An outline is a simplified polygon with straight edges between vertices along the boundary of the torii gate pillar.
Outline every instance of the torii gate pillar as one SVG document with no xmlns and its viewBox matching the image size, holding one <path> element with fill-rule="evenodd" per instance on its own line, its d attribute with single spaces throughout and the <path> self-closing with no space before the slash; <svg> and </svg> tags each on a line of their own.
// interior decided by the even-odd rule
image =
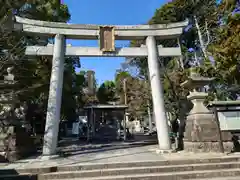
<svg viewBox="0 0 240 180">
<path fill-rule="evenodd" d="M 58 139 L 58 137 L 60 118 L 61 105 L 62 97 L 63 75 L 64 71 L 64 67 L 65 45 L 65 39 L 64 35 L 58 34 L 55 37 L 54 49 L 53 51 L 52 66 L 50 84 L 48 103 L 45 130 L 44 136 L 43 151 L 43 156 L 49 156 L 54 155 L 56 154 L 56 150 Z"/>
<path fill-rule="evenodd" d="M 149 76 L 151 87 L 153 104 L 155 119 L 156 117 L 156 124 L 158 139 L 159 145 L 159 149 L 162 151 L 167 151 L 171 150 L 171 145 L 169 136 L 169 132 L 165 110 L 164 103 L 162 86 L 160 78 L 159 66 L 158 57 L 158 51 L 155 38 L 154 36 L 148 36 L 146 40 L 146 43 L 148 51 L 148 60 Z"/>
</svg>

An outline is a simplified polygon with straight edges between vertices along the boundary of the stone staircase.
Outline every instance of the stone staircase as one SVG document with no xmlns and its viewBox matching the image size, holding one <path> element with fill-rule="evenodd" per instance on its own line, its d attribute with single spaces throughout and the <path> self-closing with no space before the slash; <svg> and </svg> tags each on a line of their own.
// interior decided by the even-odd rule
<svg viewBox="0 0 240 180">
<path fill-rule="evenodd" d="M 28 169 L 23 169 L 9 170 L 4 172 L 0 170 L 0 180 L 56 180 L 122 180 L 187 180 L 185 179 L 206 180 L 208 179 L 213 180 L 240 180 L 240 157 L 225 157 L 223 158 L 202 159 L 182 160 L 144 162 L 113 163 L 109 164 L 86 164 L 66 166 L 52 167 L 48 167 Z M 14 175 L 13 170 L 15 173 Z"/>
</svg>

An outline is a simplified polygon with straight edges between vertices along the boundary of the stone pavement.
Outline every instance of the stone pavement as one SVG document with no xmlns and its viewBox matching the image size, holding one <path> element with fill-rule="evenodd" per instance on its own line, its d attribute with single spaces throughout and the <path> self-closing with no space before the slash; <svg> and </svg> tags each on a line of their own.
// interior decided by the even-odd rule
<svg viewBox="0 0 240 180">
<path fill-rule="evenodd" d="M 131 145 L 131 146 L 123 144 L 107 145 L 91 145 L 87 145 L 83 146 L 77 145 L 65 148 L 65 152 L 63 149 L 63 154 L 58 157 L 54 159 L 48 160 L 44 160 L 40 157 L 34 157 L 23 160 L 20 160 L 14 163 L 4 164 L 0 164 L 0 169 L 12 169 L 33 168 L 37 168 L 55 166 L 63 166 L 74 165 L 98 163 L 104 164 L 107 163 L 137 162 L 140 161 L 156 161 L 169 160 L 209 158 L 220 157 L 239 156 L 240 154 L 236 153 L 231 155 L 216 153 L 196 153 L 182 152 L 167 154 L 161 154 L 157 153 L 157 145 Z"/>
</svg>

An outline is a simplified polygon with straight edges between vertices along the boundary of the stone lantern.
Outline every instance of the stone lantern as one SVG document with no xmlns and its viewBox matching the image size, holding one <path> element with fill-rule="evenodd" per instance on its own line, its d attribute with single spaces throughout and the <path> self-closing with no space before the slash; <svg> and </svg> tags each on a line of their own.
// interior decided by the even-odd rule
<svg viewBox="0 0 240 180">
<path fill-rule="evenodd" d="M 193 107 L 189 113 L 186 120 L 185 134 L 184 137 L 185 150 L 192 151 L 208 152 L 209 151 L 219 151 L 219 133 L 218 128 L 213 112 L 209 111 L 205 105 L 204 106 L 204 101 L 208 94 L 205 90 L 204 86 L 210 84 L 215 78 L 202 77 L 196 73 L 191 73 L 190 77 L 186 81 L 181 84 L 181 86 L 189 90 L 190 94 L 186 97 L 193 103 Z"/>
<path fill-rule="evenodd" d="M 4 76 L 4 80 L 0 82 L 0 88 L 1 92 L 0 97 L 0 103 L 1 107 L 0 114 L 0 161 L 11 161 L 9 162 L 15 161 L 23 157 L 30 155 L 35 152 L 34 143 L 33 139 L 27 131 L 27 129 L 24 125 L 25 116 L 24 109 L 27 107 L 19 105 L 17 108 L 17 104 L 19 104 L 18 98 L 15 96 L 14 90 L 19 84 L 15 81 L 14 76 L 12 73 L 12 67 L 8 67 L 7 72 L 8 74 Z"/>
</svg>

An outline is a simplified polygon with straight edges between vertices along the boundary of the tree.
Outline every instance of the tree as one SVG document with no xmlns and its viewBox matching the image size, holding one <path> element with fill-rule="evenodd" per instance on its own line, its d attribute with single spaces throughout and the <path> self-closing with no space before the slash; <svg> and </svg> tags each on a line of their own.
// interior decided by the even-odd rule
<svg viewBox="0 0 240 180">
<path fill-rule="evenodd" d="M 91 78 L 87 77 L 89 76 L 89 73 L 86 71 L 80 71 L 80 72 L 76 74 L 76 81 L 75 83 L 76 87 L 76 91 L 78 95 L 77 100 L 77 108 L 79 109 L 90 104 L 94 104 L 98 103 L 97 94 L 96 90 L 97 84 L 96 80 L 94 76 L 95 73 L 92 70 L 91 73 L 93 77 Z M 89 82 L 89 80 L 91 81 L 93 82 Z M 92 83 L 91 85 L 88 83 Z"/>
<path fill-rule="evenodd" d="M 5 72 L 8 66 L 14 67 L 14 72 L 15 78 L 20 86 L 15 87 L 15 94 L 17 95 L 20 102 L 27 102 L 28 108 L 27 117 L 32 120 L 35 113 L 42 114 L 42 118 L 46 115 L 47 105 L 52 59 L 51 57 L 28 57 L 24 55 L 24 52 L 26 45 L 34 45 L 38 44 L 45 45 L 53 42 L 51 38 L 50 39 L 43 36 L 29 36 L 28 34 L 24 34 L 20 32 L 5 31 L 7 30 L 1 26 L 0 37 L 0 65 L 1 69 L 0 71 L 1 77 Z M 59 4 L 59 0 L 34 0 L 16 1 L 10 0 L 9 2 L 1 1 L 0 4 L 2 8 L 0 16 L 0 22 L 3 23 L 9 12 L 13 12 L 16 15 L 28 18 L 40 20 L 61 22 L 65 22 L 70 19 L 70 15 L 67 6 L 63 4 Z M 75 89 L 77 89 L 73 85 L 76 80 L 74 77 L 76 76 L 75 67 L 79 66 L 79 57 L 69 57 L 65 59 L 65 65 L 62 107 L 62 118 L 73 119 L 75 113 L 76 103 L 75 96 L 78 96 Z"/>
<path fill-rule="evenodd" d="M 118 70 L 116 73 L 115 80 L 116 88 L 116 92 L 119 98 L 119 102 L 120 104 L 124 104 L 128 102 L 125 102 L 125 95 L 128 94 L 128 90 L 130 85 L 130 81 L 131 77 L 130 73 L 126 71 Z"/>
<path fill-rule="evenodd" d="M 175 39 L 171 40 L 160 40 L 156 43 L 165 47 L 176 47 L 181 45 L 183 56 L 182 58 L 159 58 L 160 75 L 162 83 L 163 83 L 165 104 L 167 111 L 171 112 L 174 117 L 178 118 L 183 104 L 189 104 L 186 98 L 187 94 L 187 91 L 183 89 L 180 85 L 186 78 L 189 73 L 188 69 L 192 66 L 199 66 L 209 59 L 208 57 L 212 54 L 208 50 L 209 45 L 214 41 L 215 33 L 215 29 L 218 27 L 216 22 L 217 16 L 216 12 L 217 2 L 214 0 L 174 0 L 167 3 L 156 10 L 154 15 L 147 24 L 159 24 L 172 23 L 186 20 L 187 18 L 189 21 L 189 26 L 184 31 L 179 40 Z M 148 81 L 148 71 L 147 58 L 135 58 L 127 61 L 130 66 L 134 66 L 139 69 L 139 73 L 138 77 L 142 78 Z M 141 46 L 145 41 L 132 41 L 130 46 Z"/>
<path fill-rule="evenodd" d="M 106 82 L 102 83 L 98 89 L 97 94 L 97 96 L 99 103 L 103 104 L 107 104 L 107 103 L 112 101 L 116 101 L 116 87 L 114 82 L 112 81 L 104 81 Z"/>
<path fill-rule="evenodd" d="M 125 104 L 125 95 L 126 97 L 126 103 L 128 106 L 128 111 L 131 115 L 133 118 L 140 117 L 144 116 L 147 112 L 147 105 L 148 107 L 149 103 L 145 103 L 151 100 L 150 91 L 150 87 L 148 83 L 148 82 L 143 79 L 136 77 L 132 76 L 129 72 L 125 71 L 119 70 L 116 74 L 115 80 L 117 89 L 116 92 L 118 95 L 120 102 L 120 104 Z"/>
<path fill-rule="evenodd" d="M 87 88 L 87 82 L 86 73 L 85 71 L 81 71 L 78 73 L 76 73 L 74 84 L 76 96 L 76 101 L 77 109 L 80 109 L 84 107 L 87 102 L 86 93 L 84 91 L 85 88 Z"/>
<path fill-rule="evenodd" d="M 205 76 L 214 77 L 217 79 L 213 82 L 210 87 L 210 91 L 211 93 L 209 99 L 211 100 L 215 98 L 216 95 L 218 99 L 224 100 L 231 99 L 237 99 L 240 93 L 239 78 L 239 61 L 240 57 L 239 53 L 240 49 L 240 25 L 239 27 L 240 17 L 239 13 L 240 11 L 240 7 L 239 3 L 235 0 L 229 1 L 221 1 L 218 7 L 217 12 L 218 17 L 220 20 L 218 24 L 218 28 L 214 29 L 215 37 L 215 41 L 209 46 L 208 50 L 212 55 L 211 61 L 209 60 L 205 62 L 204 66 L 198 69 L 199 73 Z"/>
</svg>

